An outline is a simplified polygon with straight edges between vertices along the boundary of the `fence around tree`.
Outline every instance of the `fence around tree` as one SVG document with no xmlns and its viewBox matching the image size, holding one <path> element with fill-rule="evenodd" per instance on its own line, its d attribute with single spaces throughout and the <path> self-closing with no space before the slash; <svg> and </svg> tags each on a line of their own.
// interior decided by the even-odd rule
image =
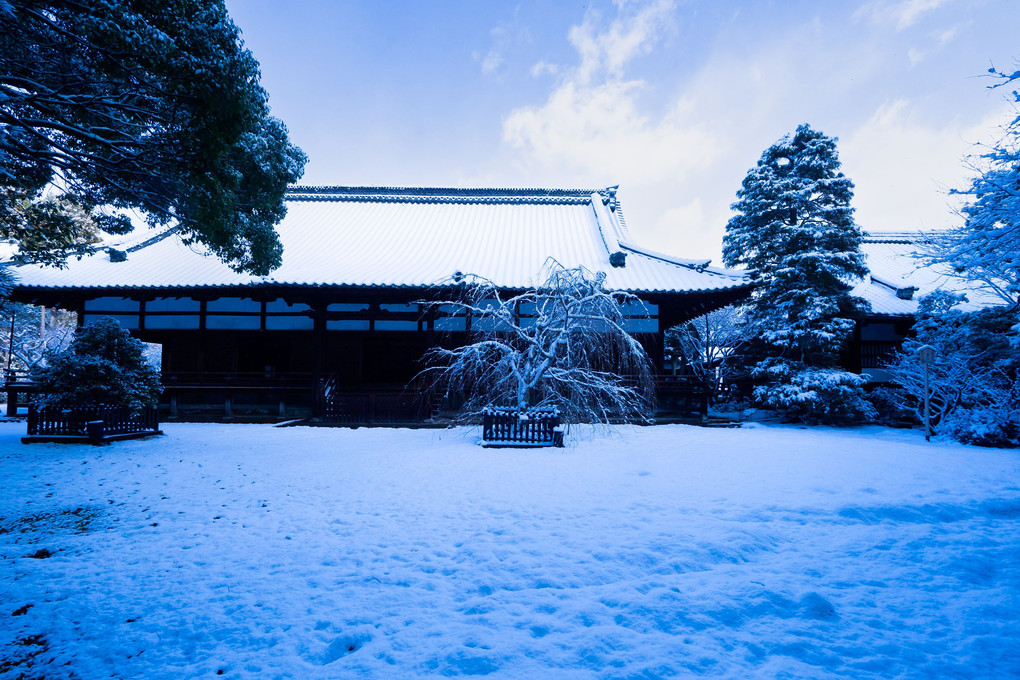
<svg viewBox="0 0 1020 680">
<path fill-rule="evenodd" d="M 22 439 L 27 443 L 41 441 L 55 441 L 100 443 L 107 441 L 160 434 L 158 412 L 158 407 L 154 405 L 135 409 L 117 406 L 83 406 L 65 407 L 28 404 L 28 436 Z"/>
<path fill-rule="evenodd" d="M 483 427 L 482 440 L 484 446 L 494 447 L 507 446 L 522 447 L 563 446 L 563 433 L 560 427 L 560 417 L 557 409 L 534 409 L 521 413 L 515 409 L 489 407 L 482 411 Z"/>
</svg>

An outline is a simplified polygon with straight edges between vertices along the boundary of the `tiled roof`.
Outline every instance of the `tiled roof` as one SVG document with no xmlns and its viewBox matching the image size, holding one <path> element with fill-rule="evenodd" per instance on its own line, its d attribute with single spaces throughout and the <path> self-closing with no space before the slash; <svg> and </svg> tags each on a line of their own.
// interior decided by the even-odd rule
<svg viewBox="0 0 1020 680">
<path fill-rule="evenodd" d="M 947 267 L 926 264 L 918 254 L 923 245 L 924 234 L 913 232 L 866 232 L 862 250 L 866 256 L 870 276 L 856 286 L 853 293 L 871 302 L 873 314 L 893 316 L 906 316 L 916 314 L 918 299 L 938 289 L 944 289 L 965 293 L 969 300 L 960 307 L 966 311 L 1002 303 L 1001 299 L 971 283 L 954 276 Z"/>
<path fill-rule="evenodd" d="M 199 246 L 187 246 L 172 230 L 116 247 L 127 251 L 127 261 L 111 262 L 108 251 L 70 262 L 64 270 L 22 264 L 15 269 L 21 287 L 80 288 L 212 287 L 275 284 L 386 287 L 421 287 L 449 282 L 457 273 L 482 276 L 505 288 L 517 288 L 535 284 L 549 257 L 568 267 L 582 265 L 593 271 L 605 271 L 609 288 L 636 292 L 717 290 L 750 285 L 742 273 L 709 267 L 707 261 L 676 259 L 632 244 L 614 188 L 599 190 L 530 189 L 462 189 L 374 187 L 293 187 L 288 193 L 288 214 L 276 228 L 284 248 L 282 266 L 264 278 L 234 272 Z M 617 262 L 623 257 L 624 267 L 610 265 L 612 254 Z"/>
</svg>

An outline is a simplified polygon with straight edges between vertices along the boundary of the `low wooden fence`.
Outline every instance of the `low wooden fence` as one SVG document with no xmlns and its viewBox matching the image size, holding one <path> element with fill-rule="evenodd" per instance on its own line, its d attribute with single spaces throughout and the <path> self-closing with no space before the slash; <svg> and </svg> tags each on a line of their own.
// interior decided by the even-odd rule
<svg viewBox="0 0 1020 680">
<path fill-rule="evenodd" d="M 419 423 L 430 416 L 430 405 L 425 403 L 420 395 L 408 392 L 395 392 L 345 393 L 331 391 L 322 396 L 322 414 L 319 421 L 326 424 L 355 426 L 360 425 L 389 425 Z"/>
<path fill-rule="evenodd" d="M 28 404 L 28 440 L 42 440 L 50 438 L 87 441 L 98 444 L 107 439 L 125 438 L 160 433 L 157 405 L 144 407 L 139 410 L 113 406 L 87 406 L 69 407 L 47 406 L 41 407 L 35 404 Z"/>
<path fill-rule="evenodd" d="M 522 413 L 515 409 L 505 408 L 488 408 L 483 411 L 483 446 L 563 446 L 563 431 L 559 428 L 560 422 L 559 412 L 554 409 L 535 409 Z"/>
</svg>

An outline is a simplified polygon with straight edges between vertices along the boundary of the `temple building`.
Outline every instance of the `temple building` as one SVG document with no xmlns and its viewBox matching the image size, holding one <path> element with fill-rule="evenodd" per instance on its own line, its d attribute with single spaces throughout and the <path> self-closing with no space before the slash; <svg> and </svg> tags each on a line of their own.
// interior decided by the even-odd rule
<svg viewBox="0 0 1020 680">
<path fill-rule="evenodd" d="M 511 293 L 539 284 L 550 257 L 562 265 L 606 273 L 606 288 L 634 292 L 646 305 L 632 311 L 628 329 L 639 338 L 663 374 L 663 331 L 672 326 L 748 296 L 752 284 L 743 273 L 711 267 L 708 261 L 677 258 L 638 246 L 631 238 L 614 188 L 591 190 L 385 188 L 381 187 L 293 187 L 287 195 L 288 216 L 276 227 L 284 249 L 282 265 L 266 277 L 235 272 L 199 246 L 186 244 L 172 228 L 109 246 L 60 269 L 29 264 L 15 265 L 14 300 L 77 311 L 81 324 L 109 315 L 141 340 L 161 346 L 165 412 L 169 417 L 303 417 L 321 413 L 324 394 L 346 401 L 354 422 L 404 422 L 427 417 L 439 405 L 426 403 L 409 387 L 425 351 L 441 342 L 466 342 L 472 319 L 446 315 L 426 301 L 450 298 L 469 277 L 483 277 Z"/>
</svg>

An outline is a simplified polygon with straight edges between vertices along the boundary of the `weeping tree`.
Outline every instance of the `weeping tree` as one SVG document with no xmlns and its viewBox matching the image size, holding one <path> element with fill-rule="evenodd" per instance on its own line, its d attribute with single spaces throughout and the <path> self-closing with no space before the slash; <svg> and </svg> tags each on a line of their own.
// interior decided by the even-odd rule
<svg viewBox="0 0 1020 680">
<path fill-rule="evenodd" d="M 728 306 L 708 313 L 667 330 L 665 336 L 665 349 L 674 362 L 674 372 L 677 365 L 682 362 L 682 370 L 695 378 L 702 385 L 702 415 L 707 417 L 708 401 L 741 370 L 739 365 L 742 351 L 759 334 L 759 327 L 741 307 Z"/>
<path fill-rule="evenodd" d="M 605 273 L 593 273 L 582 267 L 568 269 L 554 262 L 549 265 L 541 286 L 510 296 L 486 279 L 472 279 L 459 299 L 428 302 L 439 315 L 465 318 L 470 324 L 470 344 L 453 348 L 435 347 L 426 354 L 427 367 L 420 376 L 431 389 L 448 398 L 464 398 L 463 415 L 470 418 L 488 407 L 512 408 L 523 414 L 530 409 L 556 407 L 566 422 L 610 422 L 614 420 L 648 420 L 652 401 L 651 363 L 642 345 L 624 329 L 627 317 L 645 306 L 632 294 L 604 289 Z"/>
</svg>

